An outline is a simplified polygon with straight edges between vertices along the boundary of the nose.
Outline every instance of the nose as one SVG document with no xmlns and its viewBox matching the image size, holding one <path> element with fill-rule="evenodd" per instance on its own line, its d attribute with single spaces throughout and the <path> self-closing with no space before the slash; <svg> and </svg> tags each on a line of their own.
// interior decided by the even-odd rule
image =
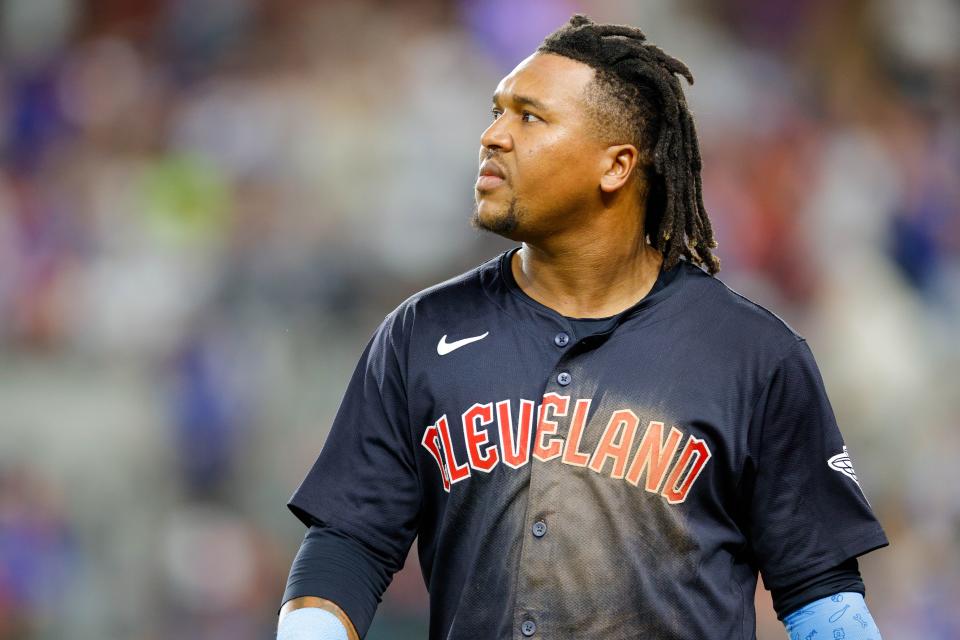
<svg viewBox="0 0 960 640">
<path fill-rule="evenodd" d="M 492 122 L 482 134 L 480 141 L 484 150 L 491 150 L 508 151 L 512 149 L 512 139 L 506 125 L 506 118 L 502 115 Z"/>
</svg>

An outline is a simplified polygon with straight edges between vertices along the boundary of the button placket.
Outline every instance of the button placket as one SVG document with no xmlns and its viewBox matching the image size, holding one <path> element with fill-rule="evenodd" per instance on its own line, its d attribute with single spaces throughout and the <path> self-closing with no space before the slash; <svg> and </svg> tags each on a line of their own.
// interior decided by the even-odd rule
<svg viewBox="0 0 960 640">
<path fill-rule="evenodd" d="M 521 544 L 519 567 L 514 613 L 514 629 L 518 629 L 524 638 L 549 633 L 543 625 L 543 620 L 535 621 L 534 617 L 548 606 L 544 599 L 545 593 L 543 589 L 552 570 L 550 565 L 554 543 L 547 535 L 549 529 L 545 517 L 554 511 L 558 501 L 556 475 L 560 470 L 550 462 L 542 464 L 531 456 L 530 474 L 528 484 L 526 521 L 531 537 Z M 544 388 L 544 394 L 554 394 L 566 396 L 571 393 L 568 387 L 574 383 L 573 376 L 568 368 L 577 355 L 569 349 L 574 346 L 573 338 L 562 330 L 554 335 L 555 348 L 563 349 L 558 358 Z M 550 435 L 553 440 L 566 441 L 566 428 Z M 534 422 L 534 438 L 538 438 L 537 417 Z M 567 411 L 567 416 L 574 409 L 571 405 Z M 565 426 L 567 421 L 561 419 L 560 424 Z M 567 338 L 560 338 L 561 333 Z"/>
</svg>

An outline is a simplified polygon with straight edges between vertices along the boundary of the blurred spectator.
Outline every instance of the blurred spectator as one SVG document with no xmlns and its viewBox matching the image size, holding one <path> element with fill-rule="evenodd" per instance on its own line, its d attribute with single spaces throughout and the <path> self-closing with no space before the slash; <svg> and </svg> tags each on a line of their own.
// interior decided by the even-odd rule
<svg viewBox="0 0 960 640">
<path fill-rule="evenodd" d="M 58 615 L 56 603 L 68 597 L 70 592 L 78 587 L 78 565 L 81 561 L 67 513 L 62 504 L 64 498 L 55 487 L 41 478 L 26 465 L 0 467 L 0 637 L 7 638 L 40 636 L 51 631 Z"/>
</svg>

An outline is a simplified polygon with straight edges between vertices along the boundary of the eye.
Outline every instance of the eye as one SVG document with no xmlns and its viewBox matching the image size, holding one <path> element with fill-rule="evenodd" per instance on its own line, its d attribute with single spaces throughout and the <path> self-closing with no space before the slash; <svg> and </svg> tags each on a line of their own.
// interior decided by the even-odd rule
<svg viewBox="0 0 960 640">
<path fill-rule="evenodd" d="M 528 111 L 523 111 L 520 115 L 521 118 L 524 119 L 528 116 L 532 118 L 540 119 L 539 116 L 536 116 Z M 496 120 L 503 112 L 498 109 L 490 109 L 490 113 L 493 115 L 493 119 Z M 532 122 L 529 120 L 524 120 L 527 122 Z"/>
<path fill-rule="evenodd" d="M 539 117 L 527 111 L 522 111 L 521 118 L 526 122 L 539 121 L 540 119 Z M 531 118 L 534 120 L 527 119 Z"/>
</svg>

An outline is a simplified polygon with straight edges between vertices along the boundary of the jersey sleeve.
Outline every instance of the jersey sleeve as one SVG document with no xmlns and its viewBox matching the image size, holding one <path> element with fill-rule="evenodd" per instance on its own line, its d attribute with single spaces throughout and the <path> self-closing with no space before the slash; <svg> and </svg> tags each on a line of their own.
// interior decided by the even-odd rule
<svg viewBox="0 0 960 640">
<path fill-rule="evenodd" d="M 402 339 L 400 325 L 395 313 L 387 317 L 376 331 L 363 352 L 345 392 L 327 438 L 316 461 L 288 503 L 288 508 L 307 526 L 319 523 L 355 540 L 383 565 L 390 576 L 402 567 L 416 533 L 421 500 L 419 480 L 409 423 L 403 373 L 395 345 Z"/>
<path fill-rule="evenodd" d="M 861 489 L 851 464 L 816 362 L 805 340 L 797 339 L 777 363 L 756 403 L 751 422 L 752 491 L 748 498 L 750 546 L 768 589 L 784 588 L 836 566 L 846 560 L 887 544 L 886 537 Z"/>
</svg>

